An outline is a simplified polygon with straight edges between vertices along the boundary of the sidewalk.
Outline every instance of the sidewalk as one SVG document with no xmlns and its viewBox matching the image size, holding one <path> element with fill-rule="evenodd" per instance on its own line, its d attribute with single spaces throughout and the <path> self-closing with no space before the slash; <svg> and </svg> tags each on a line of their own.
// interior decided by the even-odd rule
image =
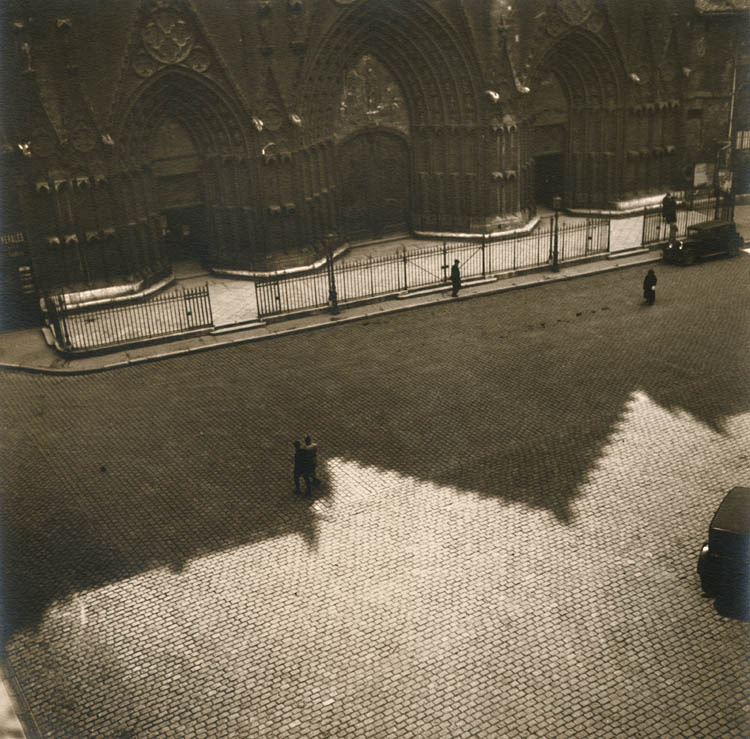
<svg viewBox="0 0 750 739">
<path fill-rule="evenodd" d="M 0 334 L 0 368 L 24 371 L 57 374 L 79 374 L 95 372 L 207 350 L 288 335 L 354 321 L 451 301 L 449 285 L 419 291 L 362 305 L 343 307 L 337 316 L 327 312 L 294 317 L 278 318 L 269 323 L 247 320 L 252 318 L 252 307 L 249 312 L 245 292 L 237 282 L 230 279 L 211 281 L 213 298 L 216 283 L 227 284 L 221 293 L 222 315 L 228 319 L 218 324 L 213 333 L 129 348 L 104 354 L 71 359 L 62 356 L 46 343 L 42 331 L 38 328 Z M 661 252 L 654 250 L 584 262 L 563 264 L 557 274 L 546 269 L 508 276 L 466 281 L 457 300 L 463 300 L 575 278 L 610 270 L 632 267 L 661 260 Z M 183 284 L 207 281 L 205 276 L 194 276 L 178 282 Z"/>
</svg>

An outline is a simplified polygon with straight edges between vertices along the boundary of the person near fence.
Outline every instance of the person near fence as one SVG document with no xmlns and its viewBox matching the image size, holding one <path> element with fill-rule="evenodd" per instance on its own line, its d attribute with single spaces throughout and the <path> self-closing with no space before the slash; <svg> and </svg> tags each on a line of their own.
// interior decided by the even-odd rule
<svg viewBox="0 0 750 739">
<path fill-rule="evenodd" d="M 653 269 L 649 269 L 643 283 L 643 290 L 644 298 L 648 305 L 653 305 L 655 301 L 655 287 L 657 283 L 657 279 Z"/>
<path fill-rule="evenodd" d="M 305 437 L 303 450 L 305 457 L 305 467 L 312 483 L 316 487 L 320 485 L 320 481 L 317 477 L 316 473 L 317 467 L 317 459 L 318 445 L 312 441 L 311 436 L 308 435 Z"/>
<path fill-rule="evenodd" d="M 453 264 L 451 271 L 452 297 L 457 297 L 459 290 L 461 287 L 461 276 L 459 266 L 459 261 L 460 260 L 456 259 Z"/>
<path fill-rule="evenodd" d="M 669 231 L 668 244 L 675 244 L 677 240 L 677 233 L 678 229 L 676 221 L 674 221 L 669 223 Z"/>
<path fill-rule="evenodd" d="M 300 476 L 304 479 L 306 486 L 306 495 L 311 495 L 311 483 L 309 471 L 307 465 L 307 456 L 299 440 L 294 440 L 294 475 L 295 493 L 300 495 Z"/>
<path fill-rule="evenodd" d="M 667 192 L 662 201 L 662 214 L 665 221 L 669 224 L 677 223 L 677 204 L 675 199 L 670 192 Z"/>
</svg>

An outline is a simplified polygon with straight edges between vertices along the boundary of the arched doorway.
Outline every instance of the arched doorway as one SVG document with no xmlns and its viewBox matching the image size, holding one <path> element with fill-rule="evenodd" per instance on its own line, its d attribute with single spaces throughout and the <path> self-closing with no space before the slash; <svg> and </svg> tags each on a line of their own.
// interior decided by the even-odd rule
<svg viewBox="0 0 750 739">
<path fill-rule="evenodd" d="M 347 70 L 334 129 L 337 140 L 337 165 L 341 198 L 341 223 L 345 238 L 351 241 L 371 240 L 394 234 L 409 232 L 409 117 L 400 85 L 384 64 L 371 54 L 365 54 Z"/>
<path fill-rule="evenodd" d="M 448 18 L 435 4 L 421 0 L 363 0 L 346 5 L 328 31 L 321 35 L 307 54 L 305 70 L 301 76 L 299 105 L 305 126 L 301 131 L 302 143 L 311 149 L 311 166 L 303 191 L 310 210 L 309 220 L 315 228 L 320 220 L 330 230 L 342 230 L 351 217 L 342 212 L 348 201 L 340 175 L 342 147 L 348 142 L 335 130 L 342 103 L 342 90 L 335 82 L 341 80 L 367 56 L 379 60 L 403 93 L 403 110 L 409 124 L 405 137 L 408 180 L 407 225 L 417 231 L 465 231 L 471 222 L 480 222 L 495 205 L 486 189 L 485 178 L 492 169 L 483 153 L 484 136 L 480 81 L 483 77 L 469 28 Z M 384 132 L 391 125 L 364 122 L 362 129 Z M 326 159 L 325 147 L 333 132 L 334 160 Z M 389 174 L 378 161 L 370 161 L 367 170 L 383 169 L 382 175 L 387 181 Z M 375 150 L 387 140 L 383 137 L 373 137 Z M 370 120 L 377 105 L 364 111 Z M 367 150 L 364 142 L 350 144 Z M 395 152 L 404 149 L 390 141 Z"/>
<path fill-rule="evenodd" d="M 566 207 L 605 207 L 613 198 L 618 189 L 616 166 L 616 153 L 621 147 L 618 139 L 622 134 L 619 119 L 622 115 L 618 82 L 622 75 L 614 66 L 615 55 L 602 46 L 601 42 L 584 31 L 575 30 L 555 42 L 540 61 L 531 80 L 532 94 L 527 103 L 527 119 L 530 126 L 532 154 L 534 161 L 534 192 L 537 202 L 550 206 L 554 195 L 561 195 Z"/>
<path fill-rule="evenodd" d="M 206 208 L 204 202 L 204 186 L 201 173 L 201 155 L 187 130 L 174 113 L 164 118 L 155 134 L 149 155 L 151 169 L 154 177 L 155 192 L 161 215 L 161 230 L 171 263 L 190 262 L 204 263 L 207 255 L 208 232 Z"/>
<path fill-rule="evenodd" d="M 408 217 L 409 206 L 408 147 L 404 138 L 394 133 L 381 131 L 364 131 L 352 136 L 340 146 L 338 155 L 342 197 L 343 227 L 348 239 L 354 241 L 376 239 L 395 234 L 406 233 L 409 229 Z"/>
<path fill-rule="evenodd" d="M 209 267 L 230 263 L 248 253 L 250 246 L 250 228 L 243 208 L 250 196 L 248 172 L 243 168 L 247 160 L 247 145 L 239 116 L 232 102 L 214 84 L 197 74 L 172 68 L 153 78 L 133 100 L 122 120 L 118 141 L 118 153 L 123 164 L 124 178 L 132 195 L 125 202 L 137 217 L 144 211 L 154 214 L 157 221 L 154 232 L 159 240 L 160 253 L 174 266 L 183 260 Z"/>
<path fill-rule="evenodd" d="M 563 196 L 565 187 L 565 161 L 567 148 L 569 110 L 568 101 L 562 86 L 556 74 L 552 72 L 540 84 L 540 94 L 534 97 L 534 109 L 531 118 L 531 127 L 532 149 L 534 153 L 534 194 L 536 203 L 552 208 L 554 197 Z"/>
</svg>

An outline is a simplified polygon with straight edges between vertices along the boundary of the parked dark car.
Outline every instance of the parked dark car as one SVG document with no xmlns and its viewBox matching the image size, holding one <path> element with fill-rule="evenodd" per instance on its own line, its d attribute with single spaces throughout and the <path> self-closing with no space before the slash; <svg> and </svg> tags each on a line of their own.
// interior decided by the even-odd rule
<svg viewBox="0 0 750 739">
<path fill-rule="evenodd" d="M 750 487 L 735 487 L 726 495 L 716 511 L 708 528 L 708 541 L 704 543 L 699 556 L 697 568 L 703 591 L 710 596 L 715 596 L 717 609 L 745 618 L 750 614 Z"/>
<path fill-rule="evenodd" d="M 663 247 L 663 258 L 667 261 L 690 266 L 697 258 L 703 258 L 720 254 L 727 254 L 735 257 L 744 246 L 744 239 L 738 234 L 734 222 L 723 220 L 715 220 L 689 226 L 686 238 L 669 243 Z"/>
</svg>

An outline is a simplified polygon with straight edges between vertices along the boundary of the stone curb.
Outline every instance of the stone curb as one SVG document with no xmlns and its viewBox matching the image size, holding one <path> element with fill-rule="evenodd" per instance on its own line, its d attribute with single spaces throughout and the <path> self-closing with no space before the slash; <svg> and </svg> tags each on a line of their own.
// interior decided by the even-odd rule
<svg viewBox="0 0 750 739">
<path fill-rule="evenodd" d="M 11 669 L 3 652 L 0 658 L 0 707 L 3 713 L 2 725 L 0 725 L 0 737 L 14 737 L 18 739 L 34 739 L 42 736 Z"/>
</svg>

